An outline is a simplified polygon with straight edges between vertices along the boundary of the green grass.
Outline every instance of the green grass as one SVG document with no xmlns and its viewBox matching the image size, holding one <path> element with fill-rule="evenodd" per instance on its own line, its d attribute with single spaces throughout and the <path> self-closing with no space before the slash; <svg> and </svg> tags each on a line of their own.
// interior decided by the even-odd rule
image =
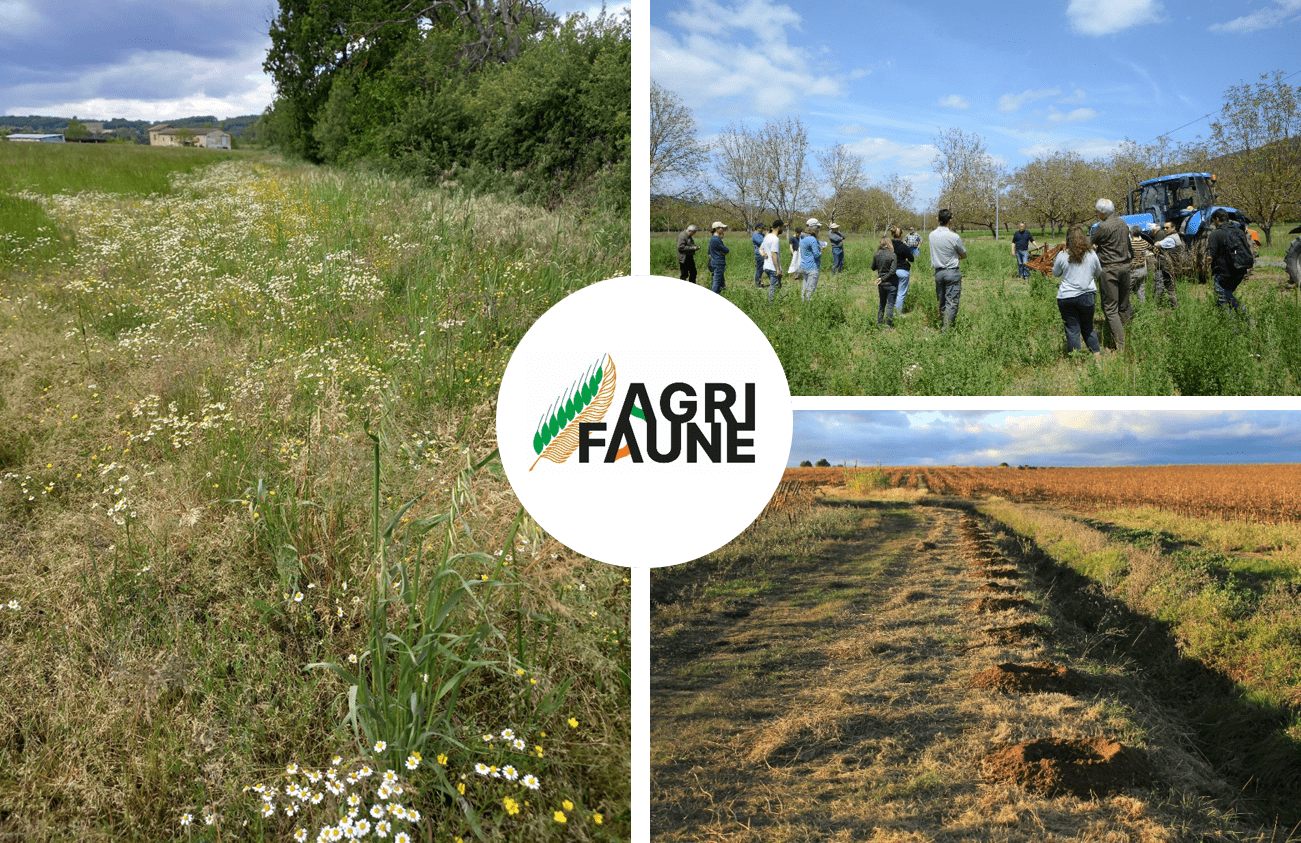
<svg viewBox="0 0 1301 843">
<path fill-rule="evenodd" d="M 25 190 L 48 195 L 63 192 L 98 191 L 107 193 L 140 195 L 170 193 L 170 176 L 174 173 L 185 173 L 233 157 L 264 157 L 262 153 L 218 151 L 192 148 L 152 147 L 133 144 L 68 144 L 0 143 L 0 193 L 10 194 Z"/>
<path fill-rule="evenodd" d="M 514 343 L 545 307 L 583 285 L 628 271 L 627 221 L 599 222 L 576 232 L 564 216 L 482 197 L 433 191 L 378 175 L 286 164 L 273 157 L 93 147 L 22 151 L 44 190 L 22 197 L 54 226 L 63 251 L 0 264 L 0 521 L 0 601 L 0 649 L 6 668 L 0 713 L 0 832 L 32 840 L 292 839 L 294 830 L 338 821 L 341 803 L 332 794 L 288 817 L 283 792 L 269 818 L 248 786 L 308 785 L 305 770 L 393 768 L 422 820 L 407 824 L 417 839 L 612 840 L 630 836 L 629 585 L 625 571 L 574 556 L 523 514 L 494 456 L 491 401 Z M 108 150 L 125 158 L 100 160 L 136 176 L 64 168 L 72 158 Z M 539 790 L 474 772 L 480 762 L 538 777 Z M 369 800 L 378 797 L 378 776 L 350 787 Z M 503 730 L 526 742 L 515 750 Z"/>
<path fill-rule="evenodd" d="M 1144 395 L 1296 394 L 1301 388 L 1301 350 L 1293 340 L 1301 331 L 1301 302 L 1296 291 L 1283 288 L 1284 270 L 1262 265 L 1239 292 L 1251 319 L 1232 319 L 1216 307 L 1210 286 L 1179 281 L 1177 311 L 1131 297 L 1134 312 L 1124 355 L 1109 354 L 1099 368 L 1087 354 L 1068 355 L 1056 302 L 1056 280 L 1032 273 L 1030 280 L 1017 279 L 1009 242 L 965 232 L 970 258 L 963 263 L 963 290 L 956 331 L 941 332 L 927 246 L 914 266 L 903 315 L 892 329 L 877 326 L 878 299 L 870 267 L 871 243 L 861 235 L 847 241 L 846 272 L 834 277 L 824 268 L 813 302 L 801 302 L 797 279 L 785 284 L 771 306 L 767 290 L 754 288 L 750 245 L 740 231 L 732 236 L 726 295 L 764 330 L 782 360 L 793 395 L 1093 395 L 1097 394 Z M 677 277 L 673 234 L 651 236 L 651 272 Z M 1101 338 L 1104 319 L 1100 305 L 1094 318 Z M 708 283 L 702 261 L 701 283 Z"/>
</svg>

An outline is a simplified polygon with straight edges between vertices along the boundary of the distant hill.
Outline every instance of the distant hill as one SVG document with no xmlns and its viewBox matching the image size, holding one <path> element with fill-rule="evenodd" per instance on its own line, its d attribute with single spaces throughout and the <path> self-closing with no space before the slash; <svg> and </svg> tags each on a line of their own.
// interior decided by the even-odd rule
<svg viewBox="0 0 1301 843">
<path fill-rule="evenodd" d="M 237 143 L 243 139 L 253 139 L 248 129 L 259 119 L 260 115 L 248 115 L 219 120 L 213 115 L 202 115 L 163 121 L 149 121 L 118 119 L 102 121 L 105 134 L 135 142 L 145 144 L 149 143 L 148 127 L 164 122 L 176 128 L 218 128 L 228 132 Z M 0 132 L 17 133 L 49 133 L 62 132 L 67 128 L 70 118 L 30 115 L 26 116 L 0 116 Z M 87 121 L 83 119 L 83 123 L 101 121 Z M 74 115 L 73 119 L 81 119 Z"/>
</svg>

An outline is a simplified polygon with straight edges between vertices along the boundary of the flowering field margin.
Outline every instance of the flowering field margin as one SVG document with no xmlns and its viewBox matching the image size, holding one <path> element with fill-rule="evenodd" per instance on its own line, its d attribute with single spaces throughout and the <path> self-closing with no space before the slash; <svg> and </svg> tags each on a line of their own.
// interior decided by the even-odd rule
<svg viewBox="0 0 1301 843">
<path fill-rule="evenodd" d="M 425 757 L 448 759 L 410 772 L 409 787 L 425 799 L 418 839 L 477 836 L 449 791 L 472 806 L 485 840 L 617 839 L 628 830 L 628 582 L 622 571 L 573 556 L 522 514 L 491 453 L 492 396 L 513 343 L 547 305 L 580 286 L 627 271 L 626 221 L 574 230 L 562 217 L 479 197 L 428 191 L 371 174 L 335 172 L 257 157 L 228 159 L 172 177 L 167 193 L 59 192 L 22 187 L 58 227 L 57 255 L 23 254 L 0 265 L 0 602 L 22 608 L 0 612 L 0 651 L 11 679 L 0 690 L 0 831 L 35 840 L 181 839 L 202 832 L 205 805 L 236 817 L 243 786 L 266 782 L 291 762 L 323 769 L 335 753 L 370 764 L 377 741 L 399 744 L 403 736 L 346 729 L 348 686 L 306 664 L 331 663 L 376 673 L 375 620 L 393 637 L 412 629 L 431 634 L 421 658 L 476 638 L 485 667 L 459 677 L 458 728 Z M 538 793 L 523 797 L 487 788 L 473 765 L 497 751 L 471 739 L 504 723 L 529 736 Z M 295 840 L 296 827 L 280 813 L 225 822 L 222 839 Z M 400 656 L 419 651 L 420 635 L 400 645 L 385 637 L 386 693 L 394 704 L 413 681 Z M 451 692 L 444 679 L 425 702 L 425 714 L 444 717 Z M 392 525 L 383 565 L 376 556 L 375 516 Z"/>
</svg>

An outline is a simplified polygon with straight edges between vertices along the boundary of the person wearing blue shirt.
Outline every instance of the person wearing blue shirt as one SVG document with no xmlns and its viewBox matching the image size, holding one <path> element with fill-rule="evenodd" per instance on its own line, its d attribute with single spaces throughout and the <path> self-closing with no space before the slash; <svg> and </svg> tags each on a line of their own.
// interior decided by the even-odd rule
<svg viewBox="0 0 1301 843">
<path fill-rule="evenodd" d="M 765 286 L 762 280 L 764 261 L 761 252 L 762 243 L 766 235 L 766 229 L 764 225 L 760 223 L 755 225 L 751 238 L 754 248 L 754 254 L 756 269 L 754 282 L 756 287 L 761 287 Z"/>
<path fill-rule="evenodd" d="M 822 224 L 815 218 L 809 218 L 806 223 L 803 236 L 800 241 L 800 265 L 804 278 L 802 292 L 802 300 L 811 300 L 817 286 L 820 272 L 821 244 L 816 238 Z"/>
<path fill-rule="evenodd" d="M 1026 228 L 1026 224 L 1021 222 L 1017 231 L 1012 236 L 1012 251 L 1017 263 L 1018 275 L 1023 279 L 1029 278 L 1029 271 L 1026 265 L 1031 248 L 1036 244 L 1032 234 Z"/>
<path fill-rule="evenodd" d="M 713 292 L 721 295 L 725 288 L 726 256 L 730 250 L 723 244 L 723 235 L 728 227 L 723 223 L 716 220 L 711 227 L 712 234 L 709 246 L 709 267 L 713 278 L 712 287 Z"/>
</svg>

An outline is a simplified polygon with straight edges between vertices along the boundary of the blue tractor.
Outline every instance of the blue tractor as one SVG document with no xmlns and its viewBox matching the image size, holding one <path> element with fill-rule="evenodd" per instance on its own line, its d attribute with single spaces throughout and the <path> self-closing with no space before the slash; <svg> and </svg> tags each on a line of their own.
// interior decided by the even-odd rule
<svg viewBox="0 0 1301 843">
<path fill-rule="evenodd" d="M 1209 274 L 1209 260 L 1205 250 L 1207 237 L 1210 231 L 1209 218 L 1216 209 L 1223 207 L 1231 220 L 1239 223 L 1245 228 L 1249 223 L 1248 218 L 1236 209 L 1216 204 L 1215 188 L 1216 176 L 1211 173 L 1190 173 L 1162 176 L 1141 182 L 1126 198 L 1127 212 L 1123 217 L 1135 232 L 1150 237 L 1150 231 L 1168 221 L 1172 221 L 1192 255 L 1199 282 L 1205 282 Z"/>
</svg>

